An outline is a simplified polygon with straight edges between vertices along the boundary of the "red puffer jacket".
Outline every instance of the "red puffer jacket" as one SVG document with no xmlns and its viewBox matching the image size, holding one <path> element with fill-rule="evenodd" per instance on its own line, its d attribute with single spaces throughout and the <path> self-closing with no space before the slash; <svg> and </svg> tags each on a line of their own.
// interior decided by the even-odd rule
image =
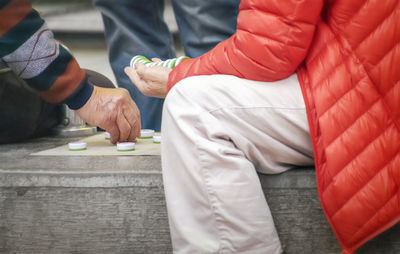
<svg viewBox="0 0 400 254">
<path fill-rule="evenodd" d="M 199 58 L 186 60 L 170 73 L 168 85 L 169 89 L 180 80 L 188 76 L 214 74 L 229 74 L 248 79 L 264 81 L 273 81 L 285 78 L 297 70 L 307 108 L 310 128 L 314 148 L 317 179 L 320 198 L 325 213 L 345 253 L 351 253 L 368 240 L 400 221 L 400 22 L 400 0 L 285 0 L 242 0 L 238 19 L 237 32 L 229 39 L 219 44 L 212 50 Z"/>
</svg>

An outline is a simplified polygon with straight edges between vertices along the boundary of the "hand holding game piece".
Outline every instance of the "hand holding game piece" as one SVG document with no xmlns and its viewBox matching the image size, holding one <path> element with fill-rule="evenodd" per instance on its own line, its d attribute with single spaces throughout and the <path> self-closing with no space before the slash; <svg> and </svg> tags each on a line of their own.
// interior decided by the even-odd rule
<svg viewBox="0 0 400 254">
<path fill-rule="evenodd" d="M 118 141 L 124 142 L 125 141 L 134 141 L 136 137 L 139 137 L 141 128 L 140 119 L 140 112 L 126 89 L 118 88 L 104 88 L 95 86 L 92 95 L 86 104 L 81 108 L 77 110 L 77 112 L 80 118 L 91 125 L 100 127 L 110 133 L 111 137 L 111 143 L 115 144 Z"/>
<path fill-rule="evenodd" d="M 186 56 L 182 56 L 177 58 L 170 59 L 163 61 L 157 58 L 153 58 L 152 61 L 143 56 L 137 55 L 131 59 L 130 66 L 125 68 L 125 72 L 128 76 L 132 82 L 143 94 L 147 96 L 161 98 L 165 98 L 167 92 L 167 88 L 166 88 L 170 71 L 177 66 L 186 59 L 190 58 Z"/>
<path fill-rule="evenodd" d="M 167 83 L 169 74 L 172 70 L 166 67 L 155 66 L 151 67 L 147 67 L 142 63 L 136 63 L 136 70 L 131 67 L 126 67 L 124 70 L 132 82 L 143 94 L 147 96 L 161 98 L 165 98 L 167 93 Z"/>
</svg>

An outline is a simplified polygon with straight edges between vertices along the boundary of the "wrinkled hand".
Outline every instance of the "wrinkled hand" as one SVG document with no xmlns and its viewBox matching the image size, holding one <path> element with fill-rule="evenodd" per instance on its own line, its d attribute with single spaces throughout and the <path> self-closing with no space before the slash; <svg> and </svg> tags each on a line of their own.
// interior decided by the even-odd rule
<svg viewBox="0 0 400 254">
<path fill-rule="evenodd" d="M 164 67 L 156 66 L 148 67 L 140 63 L 135 64 L 136 70 L 131 67 L 126 67 L 124 70 L 132 82 L 143 94 L 147 96 L 161 98 L 165 98 L 167 94 L 167 85 L 169 73 L 171 72 L 171 69 Z"/>
<path fill-rule="evenodd" d="M 125 141 L 133 141 L 140 136 L 141 125 L 140 124 L 140 112 L 126 89 L 118 88 L 104 88 L 95 86 L 93 93 L 86 104 L 81 108 L 76 111 L 80 118 L 91 125 L 100 127 L 110 133 L 112 143 L 114 144 L 118 141 L 122 142 Z"/>
</svg>

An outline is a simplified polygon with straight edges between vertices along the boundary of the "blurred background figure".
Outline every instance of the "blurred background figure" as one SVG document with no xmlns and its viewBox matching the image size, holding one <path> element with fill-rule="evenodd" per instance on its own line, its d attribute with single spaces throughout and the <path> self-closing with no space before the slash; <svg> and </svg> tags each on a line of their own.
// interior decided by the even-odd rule
<svg viewBox="0 0 400 254">
<path fill-rule="evenodd" d="M 179 36 L 184 49 L 184 54 L 190 57 L 197 57 L 213 48 L 216 44 L 231 36 L 236 31 L 236 19 L 240 0 L 173 0 L 165 2 L 164 0 L 93 0 L 94 4 L 102 14 L 109 53 L 109 60 L 119 87 L 127 88 L 140 110 L 141 114 L 142 127 L 160 131 L 163 99 L 151 98 L 145 96 L 133 86 L 124 72 L 124 67 L 129 65 L 130 59 L 136 55 L 143 55 L 150 59 L 157 56 L 163 60 L 176 57 L 173 37 L 164 19 L 164 8 L 166 3 L 172 5 L 179 31 Z"/>
</svg>

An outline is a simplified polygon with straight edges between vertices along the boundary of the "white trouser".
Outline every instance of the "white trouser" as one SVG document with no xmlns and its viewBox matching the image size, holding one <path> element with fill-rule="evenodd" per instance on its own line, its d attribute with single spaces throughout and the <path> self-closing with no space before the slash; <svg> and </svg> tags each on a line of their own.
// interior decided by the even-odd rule
<svg viewBox="0 0 400 254">
<path fill-rule="evenodd" d="M 257 82 L 226 75 L 198 76 L 185 79 L 177 84 L 170 92 L 164 103 L 162 131 L 162 157 L 163 177 L 174 253 L 246 253 L 251 254 L 282 253 L 281 245 L 266 201 L 256 171 L 269 174 L 281 173 L 296 165 L 300 166 L 313 165 L 313 154 L 305 107 L 297 76 L 295 74 L 287 79 L 276 82 Z"/>
</svg>

